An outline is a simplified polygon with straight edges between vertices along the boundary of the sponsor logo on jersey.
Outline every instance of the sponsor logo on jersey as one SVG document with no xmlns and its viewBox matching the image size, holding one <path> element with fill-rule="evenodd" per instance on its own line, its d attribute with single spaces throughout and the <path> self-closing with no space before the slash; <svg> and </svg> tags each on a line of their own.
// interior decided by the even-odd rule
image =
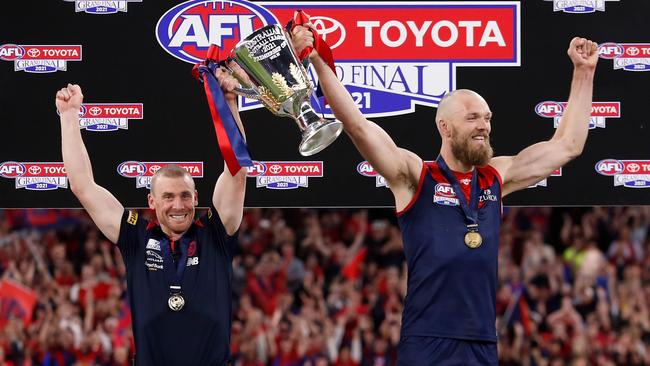
<svg viewBox="0 0 650 366">
<path fill-rule="evenodd" d="M 186 266 L 194 266 L 199 264 L 199 257 L 197 256 L 195 257 L 190 257 L 187 259 L 187 263 Z"/>
<path fill-rule="evenodd" d="M 65 168 L 63 162 L 23 162 L 7 161 L 0 164 L 0 177 L 11 179 L 15 179 L 15 189 L 23 188 L 29 190 L 41 191 L 54 190 L 60 188 L 68 188 L 68 183 Z"/>
<path fill-rule="evenodd" d="M 628 160 L 604 159 L 595 164 L 595 168 L 598 173 L 605 176 L 610 176 L 614 177 L 614 186 L 622 186 L 628 188 L 650 188 L 650 160 Z"/>
<path fill-rule="evenodd" d="M 137 2 L 139 3 L 144 0 L 63 0 L 63 1 L 75 3 L 75 12 L 82 12 L 90 14 L 98 14 L 102 15 L 107 14 L 114 14 L 120 12 L 127 12 L 129 3 Z"/>
<path fill-rule="evenodd" d="M 309 178 L 323 177 L 323 161 L 270 161 L 268 162 L 254 161 L 253 166 L 247 168 L 247 176 L 252 177 L 256 179 L 256 187 L 259 188 L 263 187 L 269 189 L 280 190 L 295 189 L 301 187 L 308 187 Z"/>
<path fill-rule="evenodd" d="M 614 69 L 622 69 L 626 71 L 650 71 L 650 43 L 615 43 L 608 42 L 599 45 L 598 50 L 600 58 L 613 60 Z"/>
<path fill-rule="evenodd" d="M 588 13 L 592 13 L 596 11 L 605 11 L 605 6 L 607 1 L 611 2 L 614 1 L 618 2 L 620 0 L 544 0 L 553 2 L 553 11 L 557 12 L 560 11 L 567 13 L 577 13 L 581 14 Z"/>
<path fill-rule="evenodd" d="M 135 226 L 137 222 L 138 216 L 139 215 L 137 212 L 133 211 L 130 210 L 128 215 L 127 222 L 129 224 Z"/>
<path fill-rule="evenodd" d="M 146 261 L 149 262 L 159 263 L 163 263 L 163 259 L 161 255 L 157 252 L 153 250 L 146 250 Z"/>
<path fill-rule="evenodd" d="M 136 188 L 145 188 L 150 189 L 152 177 L 159 169 L 166 165 L 173 164 L 177 165 L 185 169 L 194 178 L 203 178 L 203 162 L 150 162 L 126 161 L 118 165 L 117 169 L 117 173 L 122 176 L 128 178 L 135 178 L 136 182 Z"/>
<path fill-rule="evenodd" d="M 401 115 L 413 112 L 416 105 L 436 107 L 444 94 L 456 88 L 456 68 L 468 66 L 476 67 L 520 66 L 520 3 L 516 1 L 451 1 L 442 3 L 435 1 L 412 2 L 392 1 L 361 2 L 349 1 L 344 2 L 324 1 L 315 3 L 294 1 L 274 1 L 250 2 L 242 0 L 222 1 L 191 0 L 173 7 L 160 18 L 156 30 L 158 42 L 172 56 L 189 63 L 202 61 L 210 44 L 218 45 L 222 54 L 226 56 L 239 41 L 263 26 L 277 23 L 284 24 L 293 17 L 294 9 L 302 9 L 312 16 L 312 22 L 333 50 L 337 74 L 363 113 L 369 117 Z M 263 107 L 258 101 L 241 97 L 240 111 Z M 331 111 L 321 98 L 312 102 L 317 112 L 332 116 Z M 317 82 L 315 73 L 310 69 L 309 74 Z"/>
<path fill-rule="evenodd" d="M 482 191 L 479 197 L 479 204 L 489 201 L 494 201 L 495 203 L 498 199 L 498 197 L 494 194 L 490 188 L 482 190 Z"/>
<path fill-rule="evenodd" d="M 9 61 L 14 61 L 14 71 L 23 71 L 31 73 L 52 73 L 58 71 L 67 71 L 67 61 L 82 61 L 82 45 L 27 45 L 5 44 L 0 46 L 0 60 Z"/>
<path fill-rule="evenodd" d="M 607 119 L 610 118 L 621 118 L 621 107 L 620 102 L 592 102 L 592 109 L 589 124 L 589 129 L 600 128 L 605 128 Z M 565 110 L 566 110 L 567 102 L 546 101 L 536 104 L 535 111 L 540 117 L 549 118 L 553 118 L 554 122 L 554 127 L 557 128 L 561 122 L 561 118 Z"/>
<path fill-rule="evenodd" d="M 160 241 L 150 238 L 147 243 L 146 245 L 146 249 L 151 249 L 159 251 L 161 250 L 160 243 Z"/>
</svg>

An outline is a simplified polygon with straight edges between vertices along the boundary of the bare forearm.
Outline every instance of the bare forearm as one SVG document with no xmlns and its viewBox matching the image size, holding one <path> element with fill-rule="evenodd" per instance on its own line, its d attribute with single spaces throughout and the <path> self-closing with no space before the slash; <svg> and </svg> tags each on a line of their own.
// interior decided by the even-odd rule
<svg viewBox="0 0 650 366">
<path fill-rule="evenodd" d="M 82 190 L 94 181 L 90 160 L 81 136 L 78 123 L 78 118 L 75 111 L 74 113 L 65 113 L 61 115 L 62 150 L 63 160 L 72 191 Z"/>
<path fill-rule="evenodd" d="M 566 110 L 562 117 L 560 125 L 554 136 L 554 139 L 561 139 L 575 156 L 581 153 L 587 138 L 589 121 L 592 107 L 594 71 L 583 69 L 575 69 L 573 75 L 570 94 Z"/>
<path fill-rule="evenodd" d="M 313 65 L 318 76 L 325 97 L 336 118 L 342 122 L 346 131 L 351 134 L 357 129 L 363 127 L 366 121 L 364 116 L 358 109 L 349 93 L 341 83 L 336 75 L 323 60 L 318 55 L 314 55 L 311 59 Z"/>
</svg>

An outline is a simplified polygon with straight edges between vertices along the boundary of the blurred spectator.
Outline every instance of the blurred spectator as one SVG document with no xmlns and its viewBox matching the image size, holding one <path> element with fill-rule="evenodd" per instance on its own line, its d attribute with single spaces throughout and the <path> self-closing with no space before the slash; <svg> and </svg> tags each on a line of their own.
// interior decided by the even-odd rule
<svg viewBox="0 0 650 366">
<path fill-rule="evenodd" d="M 233 297 L 232 352 L 234 366 L 282 366 L 331 365 L 338 366 L 395 365 L 406 285 L 406 271 L 399 233 L 392 210 L 247 209 L 240 231 L 240 244 L 233 262 Z M 650 365 L 650 207 L 596 208 L 510 208 L 505 211 L 499 254 L 499 286 L 497 296 L 500 365 Z M 134 348 L 126 297 L 125 272 L 117 249 L 104 239 L 84 212 L 5 210 L 0 213 L 0 275 L 36 293 L 36 305 L 28 324 L 12 315 L 0 333 L 0 365 L 18 366 L 29 365 L 127 365 Z"/>
</svg>

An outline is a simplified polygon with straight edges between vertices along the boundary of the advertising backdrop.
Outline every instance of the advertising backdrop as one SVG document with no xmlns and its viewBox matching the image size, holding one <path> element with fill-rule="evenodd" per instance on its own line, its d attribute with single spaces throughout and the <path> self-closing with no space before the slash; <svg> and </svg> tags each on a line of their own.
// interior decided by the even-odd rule
<svg viewBox="0 0 650 366">
<path fill-rule="evenodd" d="M 51 0 L 39 2 L 8 2 L 0 14 L 0 114 L 2 123 L 0 153 L 0 207 L 81 207 L 70 190 L 61 159 L 60 124 L 54 104 L 54 93 L 69 82 L 81 85 L 85 98 L 80 114 L 80 128 L 91 159 L 96 182 L 110 190 L 126 207 L 145 207 L 150 178 L 159 167 L 170 162 L 181 164 L 195 177 L 201 206 L 207 206 L 215 181 L 224 168 L 203 88 L 191 75 L 192 66 L 203 59 L 210 44 L 217 44 L 226 56 L 242 37 L 267 24 L 286 24 L 297 8 L 306 11 L 333 50 L 337 73 L 363 113 L 387 131 L 399 147 L 407 148 L 427 160 L 435 160 L 441 143 L 434 121 L 437 103 L 447 91 L 465 87 L 484 95 L 493 113 L 491 141 L 497 155 L 513 155 L 525 147 L 551 137 L 560 122 L 568 97 L 572 66 L 565 52 L 573 36 L 587 37 L 599 43 L 600 59 L 596 76 L 589 136 L 583 155 L 534 186 L 506 197 L 505 204 L 522 206 L 611 205 L 650 204 L 650 126 L 647 113 L 650 66 L 650 36 L 646 31 L 650 16 L 650 2 L 631 0 L 407 1 L 356 2 L 350 1 L 186 1 L 123 0 L 119 1 Z M 386 207 L 394 204 L 384 180 L 363 159 L 345 134 L 322 152 L 306 158 L 298 153 L 300 133 L 292 119 L 276 117 L 254 100 L 240 98 L 240 109 L 254 166 L 248 170 L 247 207 Z M 330 118 L 331 114 L 321 99 L 311 101 L 317 111 Z"/>
</svg>

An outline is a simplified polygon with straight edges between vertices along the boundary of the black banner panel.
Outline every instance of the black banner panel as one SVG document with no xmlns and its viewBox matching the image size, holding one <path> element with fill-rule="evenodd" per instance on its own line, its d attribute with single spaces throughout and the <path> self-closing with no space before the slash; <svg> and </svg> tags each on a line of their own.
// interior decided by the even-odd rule
<svg viewBox="0 0 650 366">
<path fill-rule="evenodd" d="M 7 2 L 0 13 L 0 111 L 3 142 L 0 147 L 0 207 L 81 207 L 69 188 L 61 156 L 60 122 L 53 102 L 56 91 L 70 82 L 82 86 L 84 97 L 79 126 L 93 166 L 95 181 L 109 190 L 127 207 L 144 207 L 152 174 L 164 164 L 175 163 L 185 167 L 196 180 L 201 206 L 207 206 L 217 178 L 224 168 L 203 86 L 190 74 L 194 64 L 203 60 L 211 43 L 226 57 L 240 40 L 267 24 L 287 24 L 297 8 L 305 11 L 332 49 L 338 75 L 363 113 L 387 131 L 397 145 L 414 152 L 426 160 L 435 160 L 441 143 L 434 121 L 438 101 L 447 91 L 459 88 L 474 89 L 487 100 L 493 113 L 491 138 L 496 155 L 514 155 L 527 146 L 550 138 L 559 124 L 568 98 L 573 65 L 565 53 L 574 35 L 598 41 L 600 59 L 596 74 L 589 138 L 581 156 L 532 187 L 508 196 L 504 204 L 521 206 L 612 205 L 650 204 L 650 141 L 647 88 L 650 84 L 650 36 L 647 31 L 650 2 L 629 0 L 409 1 L 356 2 L 348 1 L 184 1 L 122 0 L 118 1 L 50 0 L 38 2 Z M 393 198 L 385 182 L 359 154 L 345 133 L 320 153 L 305 158 L 298 153 L 301 132 L 292 118 L 276 116 L 254 99 L 240 97 L 239 104 L 254 165 L 248 172 L 246 207 L 393 207 Z M 313 94 L 311 104 L 320 115 L 333 117 L 322 99 Z M 316 81 L 311 67 L 307 72 Z"/>
</svg>

